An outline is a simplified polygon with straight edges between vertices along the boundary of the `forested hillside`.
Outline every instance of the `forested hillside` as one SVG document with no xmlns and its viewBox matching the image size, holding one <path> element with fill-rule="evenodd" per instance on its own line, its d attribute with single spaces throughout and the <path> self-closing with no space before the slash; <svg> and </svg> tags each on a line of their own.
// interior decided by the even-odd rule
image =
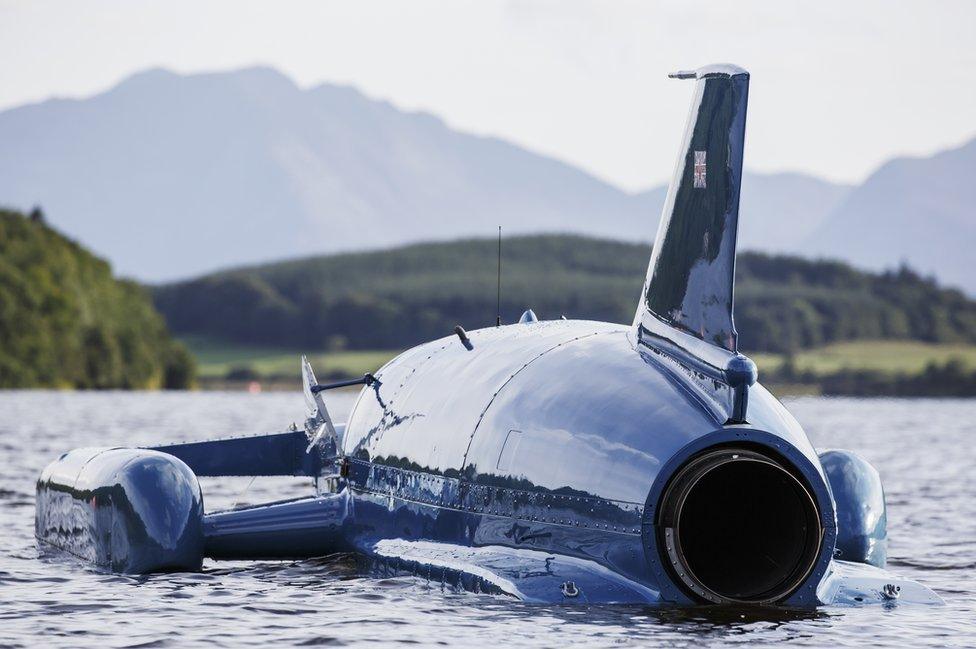
<svg viewBox="0 0 976 649">
<path fill-rule="evenodd" d="M 397 349 L 448 334 L 457 322 L 470 329 L 495 323 L 496 242 L 487 239 L 413 245 L 397 249 L 319 257 L 229 271 L 153 289 L 154 300 L 174 333 L 204 335 L 220 340 L 292 348 Z M 976 342 L 976 303 L 957 290 L 945 289 L 907 269 L 878 274 L 862 272 L 841 263 L 748 253 L 740 255 L 737 271 L 736 320 L 742 350 L 787 352 L 841 340 L 906 339 L 934 342 Z M 503 242 L 502 321 L 513 322 L 525 308 L 532 307 L 541 318 L 585 318 L 628 323 L 632 320 L 649 255 L 649 246 L 565 235 L 508 238 Z"/>
<path fill-rule="evenodd" d="M 113 279 L 110 266 L 44 224 L 42 214 L 37 210 L 29 217 L 13 211 L 0 210 L 0 388 L 57 387 L 94 388 L 185 388 L 193 382 L 194 362 L 184 348 L 170 338 L 162 318 L 154 308 L 146 289 L 133 282 Z"/>
</svg>

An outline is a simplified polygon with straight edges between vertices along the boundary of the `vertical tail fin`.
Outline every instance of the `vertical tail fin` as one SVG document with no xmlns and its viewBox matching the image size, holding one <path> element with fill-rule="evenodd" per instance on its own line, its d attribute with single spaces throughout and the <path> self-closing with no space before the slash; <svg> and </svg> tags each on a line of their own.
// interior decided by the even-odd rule
<svg viewBox="0 0 976 649">
<path fill-rule="evenodd" d="M 693 71 L 671 74 L 671 78 L 696 79 L 695 94 L 679 157 L 670 186 L 634 325 L 639 339 L 649 334 L 678 345 L 712 364 L 723 368 L 728 357 L 737 353 L 737 335 L 733 321 L 733 281 L 749 75 L 745 70 L 731 65 L 713 65 Z"/>
</svg>

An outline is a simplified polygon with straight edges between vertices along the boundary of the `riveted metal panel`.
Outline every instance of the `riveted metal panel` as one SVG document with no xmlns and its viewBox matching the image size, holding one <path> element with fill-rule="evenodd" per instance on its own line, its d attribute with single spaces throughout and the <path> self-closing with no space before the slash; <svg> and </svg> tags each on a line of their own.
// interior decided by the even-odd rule
<svg viewBox="0 0 976 649">
<path fill-rule="evenodd" d="M 418 347 L 391 362 L 377 373 L 378 383 L 364 389 L 348 422 L 345 437 L 345 451 L 348 456 L 415 470 L 450 476 L 459 474 L 472 433 L 497 392 L 525 363 L 566 340 L 615 328 L 608 324 L 574 321 L 550 321 L 491 328 L 468 332 L 473 349 L 469 352 L 455 335 Z"/>
<path fill-rule="evenodd" d="M 646 360 L 632 349 L 623 329 L 566 342 L 531 363 L 501 390 L 475 432 L 464 473 L 476 483 L 514 487 L 530 491 L 561 492 L 579 497 L 643 503 L 660 466 L 677 449 L 696 436 L 715 428 L 716 421 L 680 377 Z M 518 450 L 501 469 L 496 461 L 511 429 L 521 430 Z"/>
</svg>

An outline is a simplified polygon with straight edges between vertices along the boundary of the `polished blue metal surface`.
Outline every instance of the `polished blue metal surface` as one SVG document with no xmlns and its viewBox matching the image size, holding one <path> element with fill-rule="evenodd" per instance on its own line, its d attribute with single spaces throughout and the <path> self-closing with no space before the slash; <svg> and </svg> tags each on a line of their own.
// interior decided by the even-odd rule
<svg viewBox="0 0 976 649">
<path fill-rule="evenodd" d="M 35 534 L 40 541 L 63 550 L 99 566 L 123 573 L 141 573 L 171 570 L 195 570 L 200 568 L 203 556 L 203 502 L 199 485 L 193 472 L 181 461 L 163 453 L 138 449 L 96 449 L 73 450 L 49 465 L 42 473 L 37 484 Z"/>
<path fill-rule="evenodd" d="M 180 458 L 197 476 L 319 476 L 323 471 L 325 463 L 321 452 L 305 453 L 308 441 L 305 431 L 290 432 L 156 446 L 152 449 Z"/>
<path fill-rule="evenodd" d="M 644 288 L 646 312 L 638 317 L 646 324 L 653 318 L 731 352 L 737 351 L 737 336 L 732 319 L 734 266 L 749 79 L 748 72 L 734 66 L 712 66 L 695 72 L 696 85 L 691 114 L 666 201 Z M 687 78 L 689 74 L 678 74 L 679 78 Z"/>
<path fill-rule="evenodd" d="M 209 514 L 204 517 L 205 549 L 206 556 L 219 559 L 248 558 L 294 558 L 325 555 L 345 549 L 343 527 L 348 520 L 347 512 L 348 500 L 344 493 L 326 496 L 317 496 Z"/>
<path fill-rule="evenodd" d="M 374 374 L 380 382 L 364 390 L 347 423 L 344 450 L 346 456 L 451 476 L 458 476 L 474 430 L 497 391 L 521 369 L 549 351 L 580 337 L 620 328 L 606 323 L 593 323 L 580 327 L 558 321 L 500 327 L 468 332 L 473 348 L 469 352 L 457 337 L 451 336 L 409 350 Z"/>
<path fill-rule="evenodd" d="M 833 499 L 836 504 L 838 533 L 835 556 L 845 561 L 870 564 L 879 568 L 885 568 L 887 557 L 887 518 L 884 492 L 880 476 L 874 467 L 853 452 L 841 450 L 831 450 L 820 453 L 820 460 L 832 491 Z"/>
<path fill-rule="evenodd" d="M 688 376 L 633 351 L 623 327 L 611 328 L 599 323 L 556 321 L 542 324 L 547 339 L 561 341 L 542 351 L 520 325 L 469 332 L 476 349 L 496 350 L 477 359 L 455 354 L 456 362 L 472 373 L 489 363 L 499 383 L 485 391 L 477 418 L 458 418 L 448 409 L 426 416 L 405 435 L 398 436 L 398 420 L 379 430 L 373 403 L 402 401 L 396 392 L 409 390 L 410 399 L 442 393 L 458 373 L 445 363 L 422 381 L 395 361 L 378 373 L 384 387 L 372 393 L 364 392 L 347 425 L 345 452 L 354 459 L 348 480 L 354 496 L 379 508 L 374 529 L 357 508 L 357 518 L 369 539 L 414 532 L 414 538 L 531 549 L 590 560 L 658 591 L 671 585 L 656 572 L 656 548 L 643 529 L 655 525 L 645 510 L 656 495 L 652 488 L 665 465 L 663 484 L 673 469 L 698 449 L 732 439 L 751 439 L 802 461 L 823 502 L 824 526 L 833 530 L 832 505 L 814 451 L 794 420 L 766 391 L 758 391 L 750 415 L 778 434 L 734 428 L 727 436 L 720 432 L 724 421 L 699 396 Z M 471 440 L 469 446 L 446 477 L 431 478 L 432 469 L 425 464 L 430 447 L 440 444 L 443 437 Z M 386 449 L 387 433 L 413 441 L 397 453 L 370 453 L 368 449 Z M 814 589 L 830 560 L 830 544 L 810 582 Z M 404 507 L 394 518 L 411 522 L 390 527 L 388 511 Z M 673 601 L 689 601 L 672 586 Z"/>
<path fill-rule="evenodd" d="M 198 567 L 204 554 L 213 558 L 298 557 L 353 550 L 370 559 L 376 571 L 433 574 L 446 583 L 542 602 L 749 603 L 807 607 L 893 601 L 938 602 L 932 591 L 883 571 L 886 539 L 884 497 L 876 470 L 855 455 L 837 450 L 818 456 L 796 419 L 759 384 L 755 363 L 738 353 L 733 316 L 733 276 L 749 74 L 734 66 L 718 65 L 674 76 L 697 80 L 692 110 L 643 291 L 631 326 L 585 321 L 540 321 L 528 310 L 518 324 L 465 331 L 408 350 L 367 378 L 346 424 L 333 427 L 324 402 L 327 393 L 304 361 L 302 371 L 309 414 L 304 431 L 162 446 L 147 450 L 73 451 L 46 469 L 38 484 L 37 538 L 109 568 L 133 572 Z M 200 475 L 285 475 L 314 477 L 316 487 L 306 498 L 204 515 L 194 472 Z"/>
</svg>

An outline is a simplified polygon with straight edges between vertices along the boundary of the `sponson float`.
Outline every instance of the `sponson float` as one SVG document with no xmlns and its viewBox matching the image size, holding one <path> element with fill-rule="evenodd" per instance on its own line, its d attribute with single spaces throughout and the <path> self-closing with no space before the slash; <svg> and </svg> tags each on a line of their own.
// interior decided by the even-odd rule
<svg viewBox="0 0 976 649">
<path fill-rule="evenodd" d="M 738 67 L 720 64 L 672 76 L 696 80 L 690 119 L 632 326 L 585 321 L 539 321 L 528 311 L 520 323 L 455 334 L 411 349 L 358 382 L 363 385 L 347 424 L 333 424 L 324 400 L 328 389 L 344 384 L 319 385 L 304 359 L 302 370 L 309 413 L 304 430 L 140 449 L 81 449 L 69 452 L 45 469 L 37 484 L 37 539 L 111 570 L 132 573 L 200 569 L 204 558 L 301 558 L 348 550 L 365 556 L 373 570 L 418 574 L 450 584 L 539 602 L 746 603 L 807 607 L 878 602 L 939 603 L 933 591 L 886 572 L 886 507 L 878 472 L 851 452 L 829 451 L 818 455 L 794 418 L 759 384 L 755 364 L 738 352 L 733 316 L 733 278 L 749 74 Z M 316 488 L 304 498 L 206 514 L 197 476 L 311 476 Z"/>
</svg>

